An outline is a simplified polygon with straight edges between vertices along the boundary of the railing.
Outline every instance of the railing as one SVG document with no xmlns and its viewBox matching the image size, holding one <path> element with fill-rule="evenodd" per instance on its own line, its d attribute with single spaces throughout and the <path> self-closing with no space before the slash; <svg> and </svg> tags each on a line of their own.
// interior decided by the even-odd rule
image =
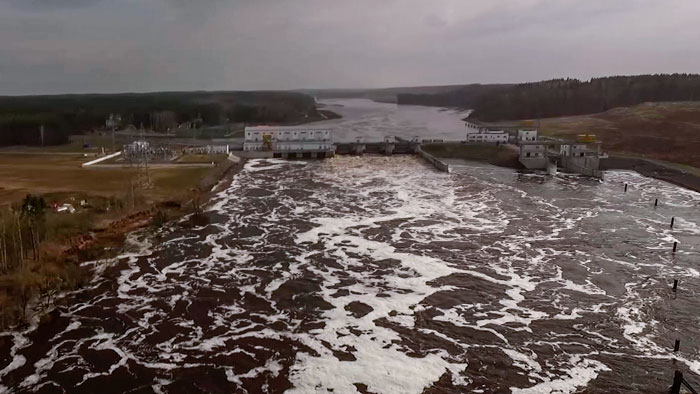
<svg viewBox="0 0 700 394">
<path fill-rule="evenodd" d="M 683 373 L 679 371 L 675 371 L 674 380 L 670 390 L 670 394 L 680 394 L 682 386 L 684 387 L 694 394 L 698 394 L 698 391 L 693 388 L 688 381 L 684 380 Z"/>
</svg>

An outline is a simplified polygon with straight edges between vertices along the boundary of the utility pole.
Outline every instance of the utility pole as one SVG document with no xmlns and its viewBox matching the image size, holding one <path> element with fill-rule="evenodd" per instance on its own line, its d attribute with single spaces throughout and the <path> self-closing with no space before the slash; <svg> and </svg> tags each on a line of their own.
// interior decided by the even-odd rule
<svg viewBox="0 0 700 394">
<path fill-rule="evenodd" d="M 151 153 L 147 150 L 145 153 L 144 157 L 145 163 L 145 170 L 147 178 L 147 187 L 150 187 L 151 185 L 151 181 L 149 167 L 149 153 Z M 150 150 L 150 145 L 149 148 Z"/>
<path fill-rule="evenodd" d="M 140 171 L 144 171 L 146 176 L 145 184 L 142 180 L 141 183 L 143 188 L 151 188 L 151 180 L 149 166 L 150 146 L 146 140 L 143 127 L 140 132 L 140 143 L 143 144 L 141 149 L 144 151 L 140 152 L 139 165 Z"/>
<path fill-rule="evenodd" d="M 111 130 L 112 153 L 116 153 L 116 147 L 115 132 L 118 126 L 118 122 L 119 122 L 121 118 L 117 115 L 113 114 L 110 114 L 106 122 L 106 126 L 110 128 Z"/>
<path fill-rule="evenodd" d="M 44 125 L 41 125 L 40 128 L 40 135 L 41 145 L 43 148 L 44 144 Z"/>
</svg>

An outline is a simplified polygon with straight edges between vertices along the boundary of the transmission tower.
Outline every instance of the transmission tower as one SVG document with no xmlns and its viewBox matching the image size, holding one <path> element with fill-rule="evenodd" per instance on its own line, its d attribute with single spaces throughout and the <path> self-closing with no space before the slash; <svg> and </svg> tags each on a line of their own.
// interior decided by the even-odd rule
<svg viewBox="0 0 700 394">
<path fill-rule="evenodd" d="M 142 150 L 138 156 L 137 163 L 137 183 L 140 188 L 147 189 L 152 187 L 152 181 L 150 175 L 149 164 L 151 151 L 150 144 L 146 140 L 144 134 L 144 130 L 142 127 L 140 134 L 140 138 L 142 145 Z"/>
</svg>

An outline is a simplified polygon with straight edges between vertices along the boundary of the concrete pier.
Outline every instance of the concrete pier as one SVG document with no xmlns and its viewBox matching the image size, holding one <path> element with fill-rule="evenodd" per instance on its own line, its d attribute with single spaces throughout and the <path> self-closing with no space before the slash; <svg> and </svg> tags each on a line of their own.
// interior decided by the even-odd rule
<svg viewBox="0 0 700 394">
<path fill-rule="evenodd" d="M 385 143 L 385 154 L 389 156 L 390 156 L 393 154 L 395 146 L 393 143 Z"/>
<path fill-rule="evenodd" d="M 421 149 L 419 145 L 417 153 L 427 161 L 434 166 L 439 170 L 443 172 L 451 173 L 452 171 L 450 166 L 439 159 Z"/>
</svg>

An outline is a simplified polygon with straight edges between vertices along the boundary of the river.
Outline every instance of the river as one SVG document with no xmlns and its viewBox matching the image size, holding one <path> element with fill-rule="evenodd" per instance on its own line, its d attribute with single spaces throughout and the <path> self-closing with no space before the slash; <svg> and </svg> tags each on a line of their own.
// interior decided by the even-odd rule
<svg viewBox="0 0 700 394">
<path fill-rule="evenodd" d="M 342 156 L 323 161 L 250 160 L 233 179 L 220 186 L 207 211 L 212 224 L 196 229 L 175 225 L 154 236 L 132 235 L 130 251 L 114 261 L 89 263 L 100 273 L 89 286 L 75 293 L 72 305 L 53 311 L 51 320 L 22 332 L 3 333 L 0 349 L 0 391 L 16 392 L 261 393 L 661 393 L 670 385 L 676 368 L 700 384 L 700 337 L 698 331 L 700 304 L 700 194 L 630 172 L 607 172 L 604 182 L 562 173 L 556 177 L 467 163 L 452 174 L 440 173 L 416 157 Z M 343 135 L 372 135 L 372 122 L 377 121 L 377 134 L 431 136 L 424 131 L 436 126 L 435 134 L 445 138 L 458 132 L 439 125 L 460 123 L 459 114 L 422 107 L 401 108 L 359 100 L 344 100 L 343 119 L 332 121 Z M 681 339 L 680 352 L 673 353 L 674 340 Z M 677 293 L 670 290 L 674 279 L 680 279 Z"/>
<path fill-rule="evenodd" d="M 450 109 L 416 106 L 399 106 L 387 103 L 379 103 L 364 99 L 329 99 L 322 101 L 324 108 L 340 114 L 343 118 L 313 123 L 319 126 L 330 127 L 334 128 L 334 141 L 339 142 L 354 142 L 359 138 L 369 142 L 382 141 L 384 137 L 399 137 L 410 140 L 416 138 L 423 139 L 464 140 L 466 133 L 463 118 L 467 117 L 468 113 Z"/>
</svg>

